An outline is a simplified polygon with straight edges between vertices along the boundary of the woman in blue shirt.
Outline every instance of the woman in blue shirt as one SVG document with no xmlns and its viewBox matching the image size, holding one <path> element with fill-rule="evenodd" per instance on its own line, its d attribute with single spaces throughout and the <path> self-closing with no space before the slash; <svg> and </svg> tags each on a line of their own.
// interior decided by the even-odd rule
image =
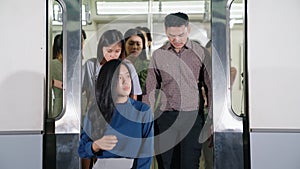
<svg viewBox="0 0 300 169">
<path fill-rule="evenodd" d="M 153 117 L 149 106 L 141 102 L 134 100 L 129 97 L 132 87 L 132 79 L 127 64 L 119 60 L 112 60 L 103 65 L 100 71 L 96 84 L 96 97 L 99 110 L 90 116 L 88 123 L 90 123 L 91 129 L 90 131 L 83 130 L 81 134 L 81 138 L 78 150 L 79 156 L 82 158 L 92 158 L 97 157 L 100 164 L 104 162 L 98 159 L 119 159 L 121 158 L 134 159 L 134 162 L 130 168 L 143 169 L 149 169 L 151 165 L 153 152 Z M 121 168 L 125 168 L 125 166 L 121 166 Z"/>
</svg>

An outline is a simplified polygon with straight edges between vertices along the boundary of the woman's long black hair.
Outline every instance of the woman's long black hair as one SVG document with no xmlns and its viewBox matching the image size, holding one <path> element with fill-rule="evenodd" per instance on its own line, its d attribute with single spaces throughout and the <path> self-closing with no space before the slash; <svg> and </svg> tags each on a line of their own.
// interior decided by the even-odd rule
<svg viewBox="0 0 300 169">
<path fill-rule="evenodd" d="M 101 113 L 96 112 L 95 117 L 99 117 L 97 119 L 93 120 L 92 127 L 92 138 L 101 138 L 106 128 L 106 125 L 110 123 L 112 119 L 113 114 L 115 110 L 115 102 L 117 98 L 116 87 L 117 89 L 117 84 L 119 79 L 120 65 L 124 64 L 128 70 L 129 72 L 130 70 L 127 65 L 119 59 L 115 59 L 107 62 L 103 65 L 98 76 L 98 78 L 96 82 L 95 90 L 95 94 L 97 103 L 99 110 Z"/>
</svg>

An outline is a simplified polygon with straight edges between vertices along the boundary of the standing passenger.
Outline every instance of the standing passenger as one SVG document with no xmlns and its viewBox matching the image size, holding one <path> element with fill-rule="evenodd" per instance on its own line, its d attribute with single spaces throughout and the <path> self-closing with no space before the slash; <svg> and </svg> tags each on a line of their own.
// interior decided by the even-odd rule
<svg viewBox="0 0 300 169">
<path fill-rule="evenodd" d="M 98 110 L 96 102 L 95 91 L 95 83 L 98 75 L 102 66 L 107 62 L 111 60 L 118 59 L 123 59 L 125 50 L 124 45 L 124 41 L 123 34 L 119 31 L 114 29 L 112 30 L 108 30 L 103 33 L 99 40 L 97 50 L 97 58 L 92 58 L 87 60 L 83 67 L 82 78 L 82 94 L 86 99 L 86 104 L 82 110 L 82 119 L 84 120 L 83 125 L 83 130 L 91 132 L 91 125 L 86 122 L 91 118 L 91 114 Z M 141 93 L 141 90 L 137 74 L 135 71 L 134 67 L 132 64 L 128 66 L 130 66 L 132 75 L 130 76 L 135 77 L 133 81 L 133 88 L 131 96 L 135 96 Z M 85 166 L 90 164 L 91 160 L 82 159 L 82 169 L 88 169 Z"/>
<path fill-rule="evenodd" d="M 151 51 L 152 45 L 152 37 L 150 29 L 146 27 L 138 27 L 140 26 L 137 27 L 135 28 L 143 32 L 144 35 L 146 40 L 146 49 L 147 59 L 150 59 L 151 57 L 151 53 L 152 49 Z"/>
<path fill-rule="evenodd" d="M 128 29 L 125 33 L 124 35 L 125 39 L 125 49 L 126 59 L 124 60 L 129 60 L 134 66 L 137 72 L 139 80 L 139 82 L 143 92 L 145 85 L 145 81 L 147 73 L 148 66 L 149 64 L 149 60 L 147 60 L 146 50 L 146 40 L 145 36 L 142 31 L 141 31 L 137 29 Z M 142 101 L 142 92 L 141 95 L 138 95 L 138 100 Z"/>
<path fill-rule="evenodd" d="M 55 117 L 59 114 L 60 114 L 62 110 L 63 96 L 62 84 L 63 72 L 63 64 L 62 66 L 63 60 L 63 55 L 62 50 L 63 52 L 62 45 L 62 36 L 61 34 L 57 34 L 54 39 L 53 47 L 52 50 L 53 58 L 50 63 L 50 74 L 52 85 L 52 89 L 54 96 L 53 100 L 52 113 L 50 116 L 51 117 Z"/>
<path fill-rule="evenodd" d="M 108 30 L 103 33 L 99 40 L 97 50 L 97 58 L 92 58 L 86 61 L 85 65 L 83 67 L 83 73 L 82 92 L 86 94 L 87 100 L 87 109 L 93 109 L 96 105 L 94 93 L 95 81 L 97 78 L 98 73 L 99 73 L 101 68 L 106 62 L 111 60 L 114 59 L 123 59 L 125 50 L 124 47 L 124 41 L 123 36 L 121 32 L 117 30 Z M 139 85 L 138 77 L 133 65 L 129 65 L 129 66 L 131 70 L 131 75 L 133 78 L 133 88 L 131 96 L 132 95 L 137 95 L 141 93 L 140 83 Z M 89 112 L 90 110 L 85 111 Z"/>
<path fill-rule="evenodd" d="M 209 59 L 201 45 L 193 41 L 188 38 L 191 28 L 188 16 L 184 13 L 179 12 L 170 14 L 165 17 L 165 32 L 169 41 L 164 45 L 153 52 L 148 71 L 146 82 L 146 93 L 143 97 L 144 102 L 150 104 L 152 108 L 154 107 L 156 90 L 160 90 L 160 103 L 159 112 L 155 116 L 159 116 L 155 124 L 158 131 L 156 131 L 155 150 L 158 163 L 159 169 L 172 169 L 176 168 L 185 169 L 199 169 L 199 160 L 201 153 L 201 145 L 198 141 L 201 130 L 204 122 L 203 107 L 203 101 L 202 94 L 198 92 L 202 90 L 199 88 L 202 78 L 208 89 L 208 95 L 210 100 L 211 88 L 208 74 L 205 63 Z M 200 70 L 204 71 L 201 74 Z"/>
<path fill-rule="evenodd" d="M 152 161 L 153 149 L 153 120 L 151 110 L 149 106 L 141 102 L 133 100 L 129 96 L 132 88 L 132 80 L 129 68 L 126 63 L 119 60 L 110 60 L 101 69 L 96 84 L 96 98 L 99 111 L 90 112 L 93 118 L 88 121 L 92 127 L 90 132 L 83 130 L 81 136 L 78 152 L 81 158 L 99 158 L 93 168 L 106 169 L 129 169 L 133 168 L 138 169 L 149 169 Z"/>
<path fill-rule="evenodd" d="M 53 107 L 51 117 L 55 117 L 59 114 L 60 114 L 62 110 L 63 98 L 63 49 L 63 34 L 61 33 L 62 34 L 57 34 L 54 39 L 53 47 L 52 51 L 53 57 L 50 64 L 50 74 L 52 81 L 52 88 L 54 95 L 54 97 L 53 102 L 54 100 Z M 86 31 L 82 30 L 82 36 L 81 38 L 82 46 L 81 48 L 83 49 L 84 42 L 87 37 L 85 32 Z"/>
</svg>

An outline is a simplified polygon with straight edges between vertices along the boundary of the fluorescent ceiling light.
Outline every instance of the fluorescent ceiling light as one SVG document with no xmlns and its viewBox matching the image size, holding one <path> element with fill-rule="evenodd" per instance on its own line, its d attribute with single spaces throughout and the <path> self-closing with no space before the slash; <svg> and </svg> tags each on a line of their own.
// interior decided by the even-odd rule
<svg viewBox="0 0 300 169">
<path fill-rule="evenodd" d="M 97 1 L 96 3 L 97 11 L 97 15 L 114 14 L 157 14 L 175 12 L 182 11 L 180 12 L 193 13 L 204 13 L 205 11 L 205 2 L 203 1 L 169 1 L 161 2 L 161 3 L 157 1 L 152 2 L 152 8 L 148 9 L 148 2 L 142 1 L 144 2 L 103 2 Z"/>
</svg>

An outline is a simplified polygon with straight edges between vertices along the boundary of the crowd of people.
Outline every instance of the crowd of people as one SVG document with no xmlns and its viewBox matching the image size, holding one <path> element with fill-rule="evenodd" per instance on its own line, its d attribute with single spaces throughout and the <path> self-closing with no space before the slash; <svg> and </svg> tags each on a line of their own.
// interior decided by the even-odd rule
<svg viewBox="0 0 300 169">
<path fill-rule="evenodd" d="M 211 93 L 211 83 L 206 64 L 210 58 L 209 53 L 201 44 L 189 39 L 191 28 L 188 15 L 184 13 L 179 12 L 166 15 L 164 22 L 165 30 L 168 41 L 162 46 L 151 53 L 152 36 L 150 30 L 146 27 L 129 28 L 123 35 L 119 30 L 113 29 L 105 31 L 99 39 L 97 47 L 97 57 L 88 59 L 83 66 L 82 73 L 82 92 L 86 100 L 86 106 L 82 109 L 83 119 L 78 153 L 82 160 L 82 168 L 87 169 L 91 168 L 150 169 L 155 163 L 159 169 L 199 169 L 202 144 L 198 141 L 205 121 L 204 108 L 210 109 Z M 61 66 L 62 48 L 59 55 L 53 58 L 53 65 Z M 53 85 L 59 92 L 61 77 L 53 79 Z M 56 114 L 61 111 L 59 106 L 54 112 Z"/>
</svg>

